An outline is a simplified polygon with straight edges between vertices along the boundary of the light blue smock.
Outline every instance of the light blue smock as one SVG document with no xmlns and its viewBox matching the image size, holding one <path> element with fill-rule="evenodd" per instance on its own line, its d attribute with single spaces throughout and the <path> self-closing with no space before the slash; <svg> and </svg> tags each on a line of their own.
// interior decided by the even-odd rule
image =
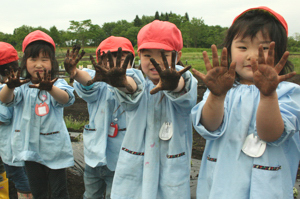
<svg viewBox="0 0 300 199">
<path fill-rule="evenodd" d="M 111 86 L 103 82 L 97 82 L 90 86 L 84 86 L 75 80 L 74 87 L 79 97 L 80 97 L 87 102 L 88 109 L 89 115 L 89 125 L 86 125 L 84 131 L 83 135 L 84 149 L 84 153 L 85 163 L 94 168 L 94 167 L 106 165 L 111 171 L 115 171 L 116 165 L 118 159 L 121 146 L 126 130 L 126 116 L 125 112 L 118 102 L 115 98 L 115 94 Z M 118 133 L 116 137 L 108 137 L 111 123 L 118 125 Z M 83 69 L 85 71 L 89 73 L 92 78 L 95 76 L 95 70 Z"/>
<path fill-rule="evenodd" d="M 208 97 L 209 91 L 206 91 L 203 100 L 192 109 L 192 115 L 194 127 L 206 140 L 205 150 L 203 156 L 198 179 L 197 196 L 198 199 L 229 199 L 272 199 L 276 198 L 285 199 L 293 199 L 293 183 L 295 172 L 290 170 L 297 165 L 291 165 L 287 152 L 292 153 L 289 157 L 296 157 L 299 164 L 299 152 L 289 150 L 289 146 L 293 140 L 294 133 L 299 133 L 300 103 L 300 87 L 295 84 L 287 82 L 281 82 L 277 88 L 277 92 L 280 111 L 284 122 L 284 131 L 281 137 L 277 140 L 267 144 L 264 154 L 260 157 L 255 158 L 248 156 L 242 151 L 242 147 L 246 138 L 249 134 L 253 134 L 257 135 L 256 122 L 256 117 L 257 109 L 260 99 L 260 95 L 259 91 L 255 85 L 239 85 L 229 90 L 226 96 L 224 104 L 224 116 L 223 121 L 219 128 L 213 132 L 207 131 L 200 123 L 202 109 Z M 292 144 L 297 146 L 297 143 Z"/>
<path fill-rule="evenodd" d="M 24 166 L 24 162 L 12 162 L 12 158 L 13 158 L 11 145 L 12 145 L 11 141 L 12 129 L 12 123 L 13 117 L 12 119 L 13 112 L 13 108 L 11 107 L 6 107 L 2 105 L 0 105 L 0 122 L 2 122 L 4 123 L 0 125 L 0 155 L 3 162 L 8 165 L 13 166 Z"/>
<path fill-rule="evenodd" d="M 33 161 L 44 165 L 52 169 L 59 169 L 69 167 L 74 165 L 74 161 L 70 137 L 63 118 L 63 108 L 72 105 L 75 99 L 73 92 L 74 91 L 73 87 L 69 86 L 64 79 L 58 79 L 53 85 L 65 91 L 69 94 L 69 101 L 65 104 L 59 104 L 47 91 L 41 91 L 40 98 L 38 97 L 39 89 L 29 88 L 30 82 L 14 89 L 14 98 L 12 102 L 5 104 L 1 102 L 1 104 L 14 107 L 14 111 L 13 116 L 14 120 L 12 130 L 12 143 L 13 161 Z M 48 104 L 49 112 L 46 116 L 36 116 L 35 109 L 36 104 L 42 103 L 42 95 L 46 95 L 46 100 L 44 101 Z"/>
<path fill-rule="evenodd" d="M 13 164 L 12 160 L 13 156 L 11 146 L 12 142 L 11 139 L 12 133 L 13 113 L 13 107 L 8 107 L 1 105 L 0 106 L 0 120 L 3 124 L 0 125 L 0 155 L 3 162 L 8 165 L 13 166 L 24 166 L 24 162 L 14 162 Z M 2 89 L 5 84 L 1 84 L 3 85 L 0 85 L 0 90 Z"/>
<path fill-rule="evenodd" d="M 131 76 L 138 85 L 137 91 L 133 94 L 127 94 L 115 88 L 118 99 L 126 111 L 127 117 L 127 131 L 122 146 L 113 183 L 111 197 L 114 199 L 127 199 L 136 198 L 151 199 L 155 198 L 166 199 L 190 199 L 190 174 L 192 141 L 192 123 L 190 113 L 192 107 L 196 104 L 197 92 L 197 81 L 189 71 L 182 75 L 185 81 L 185 88 L 182 92 L 178 93 L 167 91 L 160 91 L 152 96 L 149 91 L 156 86 L 147 78 L 145 79 L 141 71 L 133 69 L 127 69 L 127 76 Z M 173 126 L 173 137 L 169 140 L 160 140 L 159 135 L 160 129 L 165 122 L 170 122 Z M 177 70 L 182 69 L 181 65 L 176 67 Z"/>
</svg>

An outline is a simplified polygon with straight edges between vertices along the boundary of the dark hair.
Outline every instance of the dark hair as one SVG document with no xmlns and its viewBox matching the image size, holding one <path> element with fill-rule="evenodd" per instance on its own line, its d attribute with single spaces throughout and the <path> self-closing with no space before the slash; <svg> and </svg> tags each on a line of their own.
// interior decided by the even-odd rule
<svg viewBox="0 0 300 199">
<path fill-rule="evenodd" d="M 11 62 L 6 64 L 0 65 L 0 75 L 4 77 L 5 75 L 6 77 L 5 70 L 7 70 L 9 71 L 11 65 L 12 69 L 16 72 L 17 71 L 19 66 L 18 61 L 18 60 Z"/>
<path fill-rule="evenodd" d="M 232 25 L 227 31 L 227 34 L 224 40 L 224 45 L 227 49 L 228 53 L 228 63 L 229 61 L 228 67 L 231 62 L 231 49 L 232 41 L 238 36 L 242 36 L 242 38 L 249 37 L 252 39 L 256 36 L 257 33 L 261 31 L 264 37 L 269 36 L 270 40 L 275 42 L 275 64 L 277 64 L 283 55 L 287 48 L 287 37 L 286 32 L 284 28 L 280 22 L 273 16 L 269 13 L 263 10 L 251 10 L 240 16 Z M 293 71 L 294 67 L 292 63 L 288 60 L 279 75 L 283 75 Z M 236 75 L 236 82 L 240 81 L 238 75 Z"/>
<path fill-rule="evenodd" d="M 58 63 L 55 57 L 55 53 L 54 48 L 50 43 L 40 40 L 39 40 L 31 43 L 27 46 L 24 52 L 24 55 L 23 55 L 20 67 L 21 67 L 21 73 L 23 78 L 27 79 L 31 78 L 31 75 L 28 73 L 26 63 L 27 63 L 27 59 L 31 57 L 34 58 L 39 57 L 40 52 L 41 52 L 45 55 L 49 56 L 51 63 L 51 79 L 53 79 L 57 77 L 58 76 L 59 68 Z"/>
</svg>

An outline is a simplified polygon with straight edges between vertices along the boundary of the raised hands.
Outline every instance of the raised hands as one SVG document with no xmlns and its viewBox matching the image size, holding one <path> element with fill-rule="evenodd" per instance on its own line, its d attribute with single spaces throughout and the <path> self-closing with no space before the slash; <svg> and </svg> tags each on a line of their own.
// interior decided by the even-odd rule
<svg viewBox="0 0 300 199">
<path fill-rule="evenodd" d="M 160 79 L 158 83 L 155 88 L 153 88 L 150 92 L 150 94 L 154 94 L 160 91 L 161 90 L 171 90 L 169 91 L 175 90 L 178 86 L 178 85 L 181 75 L 191 68 L 191 66 L 187 66 L 181 70 L 180 71 L 176 71 L 175 67 L 176 55 L 176 51 L 172 51 L 172 58 L 171 67 L 169 67 L 168 61 L 167 61 L 164 50 L 162 48 L 161 53 L 164 64 L 164 68 L 162 69 L 158 63 L 152 58 L 150 58 L 150 60 L 157 71 L 160 77 Z"/>
<path fill-rule="evenodd" d="M 13 89 L 13 88 L 21 86 L 21 85 L 26 83 L 30 81 L 30 79 L 22 80 L 20 80 L 20 75 L 21 71 L 20 67 L 18 70 L 16 75 L 15 72 L 14 72 L 12 67 L 9 67 L 9 71 L 7 70 L 5 70 L 6 75 L 8 78 L 4 83 L 6 84 L 8 88 Z"/>
<path fill-rule="evenodd" d="M 88 81 L 87 84 L 88 86 L 94 83 L 94 82 L 101 81 L 108 83 L 109 83 L 109 80 L 107 76 L 107 72 L 109 69 L 109 67 L 107 65 L 107 54 L 103 51 L 102 57 L 101 54 L 101 49 L 99 49 L 97 53 L 98 61 L 98 63 L 96 63 L 92 55 L 90 55 L 90 59 L 95 69 L 96 73 L 93 79 Z"/>
<path fill-rule="evenodd" d="M 64 65 L 65 69 L 70 76 L 71 80 L 72 78 L 73 80 L 76 75 L 76 71 L 77 69 L 76 67 L 80 59 L 84 56 L 85 52 L 83 49 L 79 55 L 79 50 L 82 48 L 78 45 L 74 45 L 72 50 L 70 54 L 69 49 L 67 51 L 66 56 L 64 61 Z"/>
<path fill-rule="evenodd" d="M 97 81 L 103 81 L 115 87 L 119 87 L 120 88 L 124 87 L 126 88 L 128 92 L 134 92 L 134 90 L 131 86 L 127 81 L 126 75 L 126 71 L 129 61 L 132 57 L 133 56 L 130 52 L 126 57 L 124 61 L 122 67 L 121 64 L 122 52 L 122 48 L 118 48 L 117 56 L 116 61 L 116 66 L 114 66 L 114 62 L 110 51 L 108 51 L 106 55 L 105 52 L 100 59 L 99 50 L 98 53 L 98 64 L 97 64 L 92 56 L 90 57 L 93 64 L 96 70 L 96 74 L 94 78 L 87 83 L 87 85 L 89 85 Z M 109 63 L 109 67 L 107 66 L 107 62 Z"/>
<path fill-rule="evenodd" d="M 31 88 L 37 88 L 41 90 L 51 91 L 53 86 L 55 82 L 59 78 L 56 78 L 52 80 L 51 79 L 51 71 L 49 71 L 47 72 L 45 68 L 44 71 L 44 75 L 42 79 L 40 75 L 37 71 L 37 75 L 39 83 L 37 84 L 33 84 L 28 86 Z"/>
<path fill-rule="evenodd" d="M 271 42 L 269 47 L 268 56 L 266 60 L 265 58 L 262 45 L 259 46 L 258 60 L 258 64 L 255 58 L 251 59 L 251 65 L 253 73 L 253 80 L 255 85 L 260 91 L 263 95 L 268 96 L 272 94 L 276 89 L 278 85 L 281 81 L 284 81 L 294 76 L 296 73 L 295 71 L 281 76 L 278 75 L 283 68 L 288 58 L 289 54 L 290 53 L 286 51 L 283 55 L 279 62 L 274 66 L 275 42 Z"/>
<path fill-rule="evenodd" d="M 232 87 L 235 80 L 235 68 L 236 64 L 232 62 L 228 70 L 227 51 L 227 49 L 223 47 L 220 63 L 218 58 L 217 47 L 214 45 L 211 46 L 212 52 L 212 59 L 213 67 L 211 64 L 209 60 L 208 55 L 206 51 L 203 52 L 203 58 L 204 60 L 207 73 L 206 75 L 194 69 L 192 69 L 193 73 L 198 77 L 203 80 L 203 81 L 211 92 L 213 94 L 217 96 L 225 96 L 228 90 Z"/>
</svg>

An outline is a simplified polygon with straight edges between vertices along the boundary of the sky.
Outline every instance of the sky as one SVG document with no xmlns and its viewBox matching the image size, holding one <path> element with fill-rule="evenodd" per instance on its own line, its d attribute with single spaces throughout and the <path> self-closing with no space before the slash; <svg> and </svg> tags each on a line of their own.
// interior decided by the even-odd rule
<svg viewBox="0 0 300 199">
<path fill-rule="evenodd" d="M 219 25 L 223 27 L 229 27 L 235 17 L 246 9 L 259 6 L 267 6 L 274 10 L 283 16 L 288 23 L 289 31 L 289 36 L 294 36 L 296 32 L 300 34 L 300 11 L 300 0 L 252 0 L 248 1 L 238 0 L 155 0 L 148 1 L 142 0 L 87 0 L 52 0 L 48 1 L 40 0 L 29 0 L 23 1 L 15 0 L 1 1 L 0 19 L 1 18 L 0 32 L 12 34 L 14 29 L 24 25 L 35 27 L 40 26 L 49 30 L 50 27 L 55 26 L 59 30 L 68 30 L 71 20 L 79 21 L 91 19 L 92 24 L 97 24 L 101 26 L 106 22 L 116 22 L 123 19 L 132 22 L 137 15 L 141 18 L 143 15 L 148 16 L 154 16 L 156 11 L 160 13 L 172 12 L 184 16 L 187 11 L 190 19 L 194 18 L 203 19 L 205 24 L 210 25 Z"/>
</svg>

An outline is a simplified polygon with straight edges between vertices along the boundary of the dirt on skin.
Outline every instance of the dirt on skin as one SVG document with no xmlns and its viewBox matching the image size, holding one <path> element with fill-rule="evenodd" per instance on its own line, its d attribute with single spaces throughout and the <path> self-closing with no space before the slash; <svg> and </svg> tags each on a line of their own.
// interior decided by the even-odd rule
<svg viewBox="0 0 300 199">
<path fill-rule="evenodd" d="M 67 173 L 68 188 L 70 199 L 82 199 L 84 191 L 84 185 L 83 176 L 79 176 L 69 171 Z M 75 103 L 71 106 L 65 108 L 64 113 L 65 116 L 70 115 L 75 119 L 82 120 L 88 120 L 88 116 L 87 105 L 85 101 L 78 97 L 78 95 L 74 91 L 76 98 Z M 193 134 L 193 139 L 192 158 L 201 160 L 205 145 L 205 139 L 201 137 L 198 133 L 194 131 Z M 198 97 L 197 102 L 201 101 L 204 93 L 206 89 L 206 87 L 201 80 L 198 80 Z M 10 199 L 17 199 L 16 189 L 15 189 L 14 185 L 11 181 L 9 184 L 10 194 Z M 300 75 L 297 75 L 292 78 L 289 81 L 300 85 Z M 297 178 L 300 178 L 300 172 L 299 170 Z M 73 131 L 70 128 L 69 131 Z"/>
</svg>

